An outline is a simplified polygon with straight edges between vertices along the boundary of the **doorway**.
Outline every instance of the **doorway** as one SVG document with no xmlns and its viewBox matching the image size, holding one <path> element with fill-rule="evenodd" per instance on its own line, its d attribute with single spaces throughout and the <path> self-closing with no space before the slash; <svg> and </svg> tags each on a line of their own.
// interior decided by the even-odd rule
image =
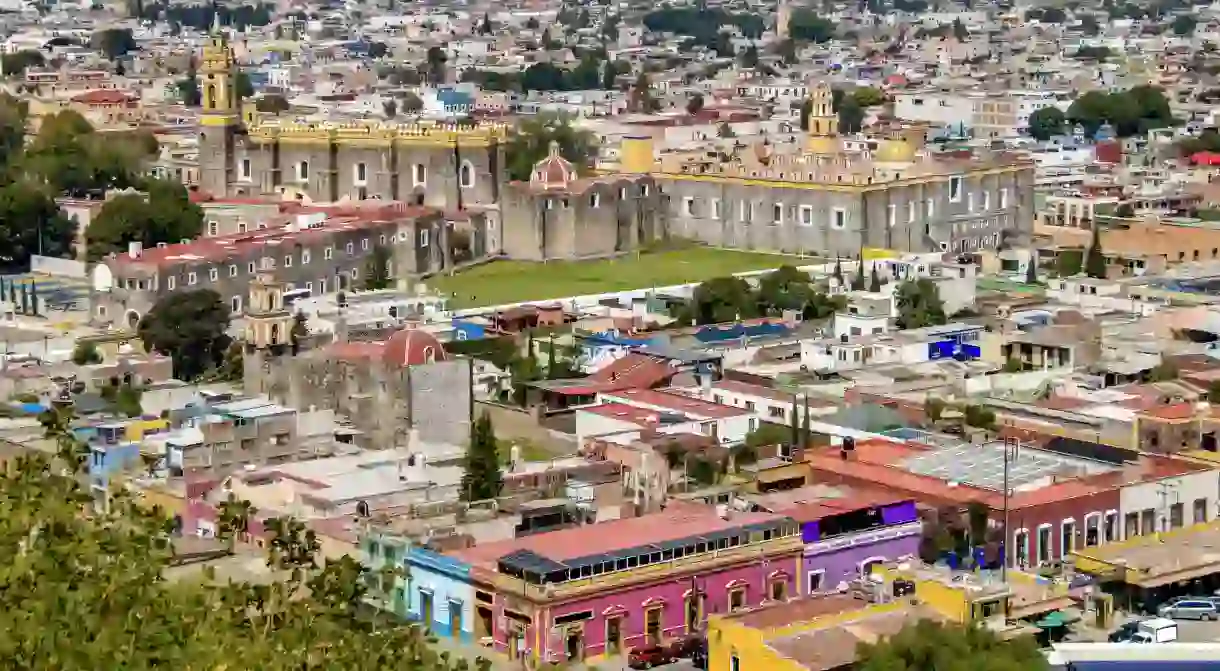
<svg viewBox="0 0 1220 671">
<path fill-rule="evenodd" d="M 451 601 L 449 604 L 450 620 L 450 636 L 456 640 L 460 640 L 461 636 L 462 622 L 462 606 L 460 602 Z"/>
<path fill-rule="evenodd" d="M 645 617 L 645 639 L 648 644 L 657 645 L 661 644 L 661 622 L 662 608 L 659 606 L 647 609 Z"/>
<path fill-rule="evenodd" d="M 566 633 L 565 646 L 566 658 L 568 662 L 578 662 L 583 660 L 584 647 L 583 640 L 583 630 L 578 627 L 568 628 Z"/>
<path fill-rule="evenodd" d="M 699 594 L 692 593 L 685 598 L 684 607 L 686 633 L 693 634 L 699 630 L 702 620 L 702 603 L 703 597 Z"/>
<path fill-rule="evenodd" d="M 431 592 L 420 591 L 420 618 L 423 625 L 427 628 L 431 628 L 433 621 L 433 596 Z"/>
<path fill-rule="evenodd" d="M 491 607 L 487 606 L 478 606 L 476 609 L 476 628 L 475 637 L 480 640 L 489 637 L 494 637 L 493 618 L 493 612 Z"/>
<path fill-rule="evenodd" d="M 622 617 L 612 617 L 607 619 L 606 624 L 606 650 L 608 655 L 617 655 L 622 653 Z"/>
</svg>

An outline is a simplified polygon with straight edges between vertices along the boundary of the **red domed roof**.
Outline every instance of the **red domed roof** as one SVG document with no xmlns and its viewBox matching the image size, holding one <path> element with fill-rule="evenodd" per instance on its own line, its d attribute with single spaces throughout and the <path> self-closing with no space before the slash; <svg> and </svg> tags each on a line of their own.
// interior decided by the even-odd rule
<svg viewBox="0 0 1220 671">
<path fill-rule="evenodd" d="M 395 333 L 387 340 L 382 355 L 385 362 L 391 366 L 403 367 L 448 360 L 444 348 L 436 337 L 424 330 L 408 328 Z"/>
<path fill-rule="evenodd" d="M 544 158 L 535 165 L 531 174 L 531 186 L 540 189 L 566 189 L 576 177 L 576 171 L 571 163 L 561 156 L 558 142 L 553 141 L 550 143 L 548 156 Z"/>
</svg>

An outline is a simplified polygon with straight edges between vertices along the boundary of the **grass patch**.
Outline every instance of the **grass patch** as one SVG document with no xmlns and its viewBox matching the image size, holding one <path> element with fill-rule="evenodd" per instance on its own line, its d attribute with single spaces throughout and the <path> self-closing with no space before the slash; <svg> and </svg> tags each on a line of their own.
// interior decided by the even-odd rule
<svg viewBox="0 0 1220 671">
<path fill-rule="evenodd" d="M 497 439 L 497 451 L 502 465 L 507 465 L 511 458 L 511 448 L 515 443 L 519 448 L 521 462 L 528 462 L 549 461 L 560 456 L 525 438 L 513 438 L 511 439 Z"/>
<path fill-rule="evenodd" d="M 425 281 L 429 287 L 447 293 L 456 293 L 453 303 L 456 308 L 479 307 L 526 301 L 532 301 L 690 283 L 741 272 L 770 269 L 786 264 L 800 266 L 823 262 L 820 258 L 696 247 L 681 250 L 649 252 L 606 260 L 537 263 L 514 261 L 498 261 L 475 267 L 452 276 L 437 276 Z"/>
</svg>

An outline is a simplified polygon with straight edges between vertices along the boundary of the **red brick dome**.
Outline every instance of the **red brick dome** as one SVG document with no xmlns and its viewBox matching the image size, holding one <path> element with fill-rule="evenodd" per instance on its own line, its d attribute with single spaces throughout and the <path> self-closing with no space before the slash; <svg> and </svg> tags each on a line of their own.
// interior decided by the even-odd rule
<svg viewBox="0 0 1220 671">
<path fill-rule="evenodd" d="M 572 181 L 576 180 L 576 172 L 571 162 L 561 156 L 558 142 L 553 141 L 550 143 L 548 156 L 544 158 L 535 165 L 531 174 L 531 186 L 540 189 L 566 189 Z"/>
<path fill-rule="evenodd" d="M 383 359 L 387 364 L 398 367 L 417 365 L 448 360 L 445 351 L 439 340 L 429 332 L 419 329 L 408 328 L 395 333 L 387 340 L 383 353 Z"/>
</svg>

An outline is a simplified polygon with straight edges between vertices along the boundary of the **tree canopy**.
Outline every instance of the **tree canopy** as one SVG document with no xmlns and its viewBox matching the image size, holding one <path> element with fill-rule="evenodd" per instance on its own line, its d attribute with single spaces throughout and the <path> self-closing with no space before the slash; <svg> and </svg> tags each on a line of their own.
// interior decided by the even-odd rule
<svg viewBox="0 0 1220 671">
<path fill-rule="evenodd" d="M 700 45 L 710 48 L 714 46 L 721 27 L 728 25 L 737 27 L 744 37 L 755 39 L 761 37 L 766 26 L 760 14 L 753 13 L 733 13 L 717 8 L 685 6 L 683 7 L 665 7 L 652 11 L 644 16 L 643 23 L 649 31 L 657 33 L 670 33 L 692 37 L 695 45 Z"/>
<path fill-rule="evenodd" d="M 908 280 L 899 285 L 896 294 L 897 309 L 899 313 L 897 321 L 899 328 L 907 329 L 946 324 L 947 318 L 936 285 L 928 277 L 915 280 Z"/>
<path fill-rule="evenodd" d="M 803 319 L 818 319 L 828 317 L 845 306 L 845 298 L 841 296 L 831 297 L 813 282 L 808 274 L 793 267 L 785 265 L 761 277 L 756 290 L 745 280 L 731 276 L 710 279 L 699 285 L 688 303 L 678 310 L 677 317 L 681 321 L 703 325 L 763 316 L 779 316 L 786 310 L 800 311 Z"/>
<path fill-rule="evenodd" d="M 585 169 L 591 162 L 595 149 L 591 134 L 574 128 L 567 117 L 554 114 L 540 114 L 522 121 L 510 138 L 506 153 L 508 157 L 507 171 L 510 179 L 520 181 L 528 181 L 535 164 L 547 156 L 551 141 L 558 143 L 561 155 L 573 164 L 578 171 Z"/>
<path fill-rule="evenodd" d="M 485 411 L 472 423 L 470 444 L 467 449 L 461 485 L 461 497 L 468 502 L 494 498 L 499 495 L 503 484 L 498 446 L 491 420 Z"/>
<path fill-rule="evenodd" d="M 1002 640 L 989 630 L 980 626 L 964 627 L 928 619 L 921 619 L 898 633 L 875 644 L 861 644 L 858 649 L 858 661 L 855 668 L 861 671 L 1042 671 L 1049 669 L 1049 664 L 1032 638 L 1024 637 L 1009 641 Z"/>
<path fill-rule="evenodd" d="M 169 293 L 161 298 L 141 321 L 138 328 L 138 334 L 147 349 L 172 357 L 174 377 L 183 380 L 192 380 L 221 364 L 227 349 L 232 340 L 226 333 L 230 320 L 230 308 L 215 291 L 208 289 Z"/>
<path fill-rule="evenodd" d="M 1054 136 L 1063 134 L 1065 131 L 1066 117 L 1060 109 L 1054 106 L 1049 106 L 1037 110 L 1029 116 L 1029 134 L 1037 140 L 1045 141 Z"/>
<path fill-rule="evenodd" d="M 428 646 L 422 629 L 365 606 L 368 598 L 384 598 L 403 573 L 392 569 L 374 572 L 349 557 L 322 560 L 317 537 L 300 522 L 284 517 L 264 521 L 270 582 L 254 584 L 239 579 L 221 583 L 207 569 L 196 577 L 174 576 L 173 522 L 165 510 L 141 506 L 120 487 L 99 507 L 81 477 L 89 449 L 67 431 L 70 413 L 48 411 L 42 421 L 59 448 L 58 460 L 42 455 L 20 457 L 0 474 L 0 549 L 8 559 L 0 573 L 0 655 L 13 670 L 122 668 L 243 669 L 254 671 L 283 671 L 308 669 L 385 671 L 407 668 L 423 671 L 463 671 L 471 666 L 463 660 L 451 663 L 447 656 Z M 222 504 L 218 523 L 221 539 L 230 542 L 250 529 L 256 510 L 245 501 Z M 490 665 L 479 659 L 474 666 L 485 671 Z"/>
<path fill-rule="evenodd" d="M 147 195 L 139 193 L 121 194 L 106 201 L 87 231 L 87 255 L 89 260 L 96 261 L 110 253 L 124 251 L 130 242 L 139 242 L 146 248 L 155 247 L 157 243 L 175 243 L 196 238 L 203 230 L 203 213 L 200 207 L 190 202 L 186 189 L 179 183 L 153 179 L 146 183 Z"/>
<path fill-rule="evenodd" d="M 1087 136 L 1093 137 L 1104 123 L 1110 122 L 1119 138 L 1145 133 L 1149 130 L 1173 125 L 1174 120 L 1167 98 L 1161 89 L 1150 86 L 1137 86 L 1125 91 L 1113 93 L 1101 91 L 1090 91 L 1082 95 L 1073 102 L 1066 115 L 1071 124 L 1081 124 Z"/>
</svg>

